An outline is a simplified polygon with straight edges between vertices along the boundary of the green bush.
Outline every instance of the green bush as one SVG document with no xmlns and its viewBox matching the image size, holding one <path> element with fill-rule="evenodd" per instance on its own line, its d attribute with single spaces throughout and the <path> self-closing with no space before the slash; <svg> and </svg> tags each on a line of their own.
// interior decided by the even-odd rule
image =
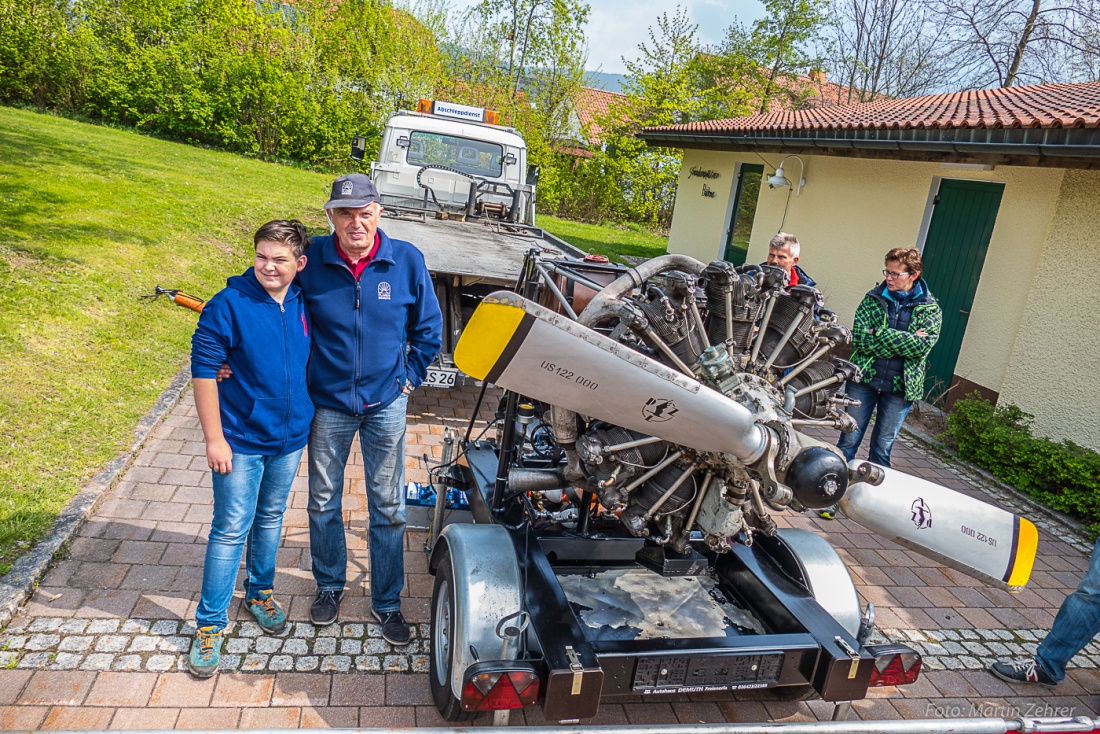
<svg viewBox="0 0 1100 734">
<path fill-rule="evenodd" d="M 1095 536 L 1100 536 L 1100 454 L 1069 441 L 1056 442 L 1048 438 L 1034 435 L 1031 428 L 1032 416 L 1014 405 L 995 406 L 976 392 L 955 403 L 948 417 L 948 435 L 956 444 L 960 458 L 984 468 L 1005 482 L 1023 491 L 1044 505 L 1071 515 L 1085 522 Z"/>
</svg>

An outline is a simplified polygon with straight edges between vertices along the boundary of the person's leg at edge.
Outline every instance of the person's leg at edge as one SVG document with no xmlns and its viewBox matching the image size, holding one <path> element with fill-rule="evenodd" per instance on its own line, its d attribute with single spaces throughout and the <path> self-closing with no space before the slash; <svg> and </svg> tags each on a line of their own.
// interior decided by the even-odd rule
<svg viewBox="0 0 1100 734">
<path fill-rule="evenodd" d="M 347 554 L 342 511 L 342 495 L 344 487 L 344 475 L 352 441 L 360 421 L 358 417 L 318 406 L 312 422 L 308 448 L 308 474 L 309 496 L 307 507 L 309 523 L 312 570 L 319 591 L 343 591 L 346 582 Z"/>
<path fill-rule="evenodd" d="M 890 467 L 892 447 L 904 421 L 913 404 L 897 393 L 881 393 L 879 397 L 875 425 L 872 431 L 869 447 L 869 461 L 885 467 Z"/>
<path fill-rule="evenodd" d="M 408 396 L 402 393 L 393 403 L 374 413 L 364 416 L 359 433 L 362 448 L 369 515 L 369 542 L 372 607 L 375 612 L 384 613 L 400 610 L 400 594 L 404 584 L 404 534 L 406 521 L 404 483 L 406 417 Z"/>
<path fill-rule="evenodd" d="M 849 398 L 861 401 L 859 406 L 847 406 L 847 412 L 855 420 L 857 427 L 855 431 L 841 434 L 837 446 L 849 462 L 854 459 L 873 414 L 878 397 L 878 392 L 859 383 L 848 381 L 845 392 Z"/>
<path fill-rule="evenodd" d="M 249 535 L 256 512 L 257 497 L 263 470 L 263 456 L 234 453 L 232 459 L 232 471 L 228 474 L 212 473 L 214 512 L 204 563 L 202 589 L 196 615 L 197 626 L 222 629 L 228 624 L 228 612 L 246 539 Z"/>
<path fill-rule="evenodd" d="M 245 582 L 246 599 L 261 591 L 273 589 L 277 554 L 288 497 L 301 460 L 303 448 L 293 452 L 265 458 L 263 476 L 258 490 L 256 511 L 246 551 L 247 555 L 246 565 L 248 573 Z"/>
<path fill-rule="evenodd" d="M 1093 550 L 1089 568 L 1076 590 L 1063 601 L 1050 630 L 1038 647 L 1036 658 L 1037 663 L 1056 683 L 1065 678 L 1067 664 L 1079 652 L 1100 632 L 1100 540 L 1097 540 Z"/>
</svg>

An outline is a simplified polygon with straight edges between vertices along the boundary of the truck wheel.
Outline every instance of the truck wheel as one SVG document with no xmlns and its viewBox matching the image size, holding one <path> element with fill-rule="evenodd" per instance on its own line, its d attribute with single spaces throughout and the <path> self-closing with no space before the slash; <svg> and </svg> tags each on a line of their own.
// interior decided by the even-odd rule
<svg viewBox="0 0 1100 734">
<path fill-rule="evenodd" d="M 431 623 L 430 687 L 433 698 L 442 717 L 449 722 L 470 721 L 477 717 L 477 713 L 464 711 L 459 700 L 453 694 L 451 684 L 455 652 L 453 645 L 455 626 L 455 605 L 453 573 L 449 551 L 444 551 L 437 569 L 432 596 Z"/>
</svg>

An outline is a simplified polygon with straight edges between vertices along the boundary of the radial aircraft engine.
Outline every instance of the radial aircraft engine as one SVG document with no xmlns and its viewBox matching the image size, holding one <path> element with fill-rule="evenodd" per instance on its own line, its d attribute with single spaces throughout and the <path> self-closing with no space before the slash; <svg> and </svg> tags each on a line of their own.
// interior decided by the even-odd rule
<svg viewBox="0 0 1100 734">
<path fill-rule="evenodd" d="M 859 368 L 836 355 L 851 342 L 851 332 L 826 308 L 817 289 L 789 285 L 784 270 L 767 266 L 736 266 L 720 261 L 706 265 L 683 255 L 667 255 L 642 263 L 603 288 L 574 320 L 567 305 L 556 311 L 505 290 L 484 299 L 467 325 L 454 353 L 456 364 L 468 374 L 545 404 L 561 464 L 535 478 L 522 472 L 516 475 L 517 489 L 576 488 L 593 492 L 607 515 L 618 516 L 625 529 L 679 553 L 689 553 L 691 532 L 697 529 L 711 551 L 723 553 L 735 542 L 751 543 L 755 534 L 775 535 L 774 512 L 823 508 L 838 502 L 843 512 L 857 523 L 940 562 L 1009 590 L 1021 589 L 1029 578 L 1037 546 L 1037 530 L 1028 520 L 936 484 L 863 461 L 846 462 L 836 448 L 802 432 L 811 425 L 853 431 L 855 425 L 844 409 L 852 401 L 841 391 L 845 381 L 859 378 Z"/>
</svg>

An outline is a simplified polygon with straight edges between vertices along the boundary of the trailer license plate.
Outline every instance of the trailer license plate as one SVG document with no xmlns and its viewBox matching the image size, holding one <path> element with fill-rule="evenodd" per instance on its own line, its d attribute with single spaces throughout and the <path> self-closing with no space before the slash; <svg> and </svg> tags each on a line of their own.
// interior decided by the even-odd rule
<svg viewBox="0 0 1100 734">
<path fill-rule="evenodd" d="M 714 687 L 723 689 L 764 687 L 778 680 L 784 657 L 782 653 L 763 654 L 664 658 L 658 657 L 639 658 L 635 670 L 633 684 L 633 691 L 662 690 L 683 688 Z"/>
<path fill-rule="evenodd" d="M 455 386 L 458 370 L 454 369 L 429 367 L 426 378 L 422 384 L 429 387 L 450 388 Z"/>
</svg>

